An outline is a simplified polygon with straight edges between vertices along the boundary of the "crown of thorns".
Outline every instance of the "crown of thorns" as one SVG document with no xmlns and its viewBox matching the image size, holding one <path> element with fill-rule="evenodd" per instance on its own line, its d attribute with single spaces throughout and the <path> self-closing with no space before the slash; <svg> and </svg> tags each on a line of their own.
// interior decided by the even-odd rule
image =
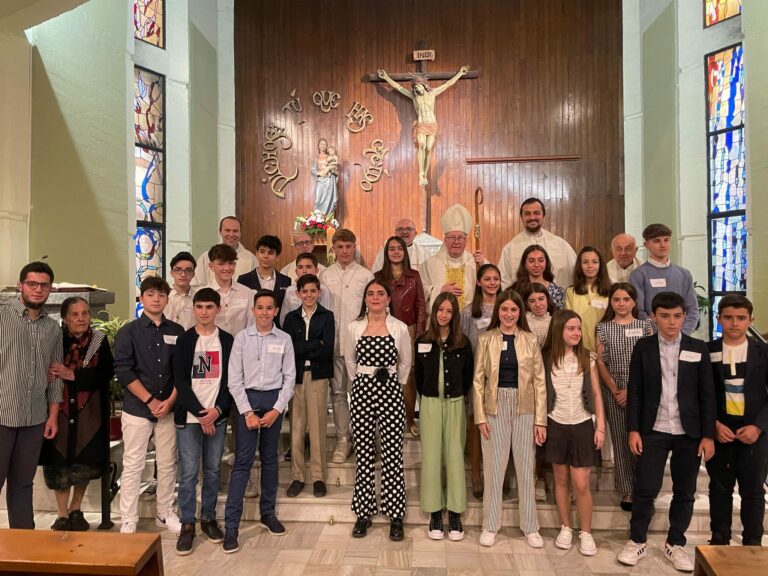
<svg viewBox="0 0 768 576">
<path fill-rule="evenodd" d="M 415 88 L 416 84 L 421 84 L 427 90 L 432 90 L 428 83 L 428 78 L 424 74 L 416 72 L 417 73 L 409 73 L 408 76 L 412 82 Z"/>
</svg>

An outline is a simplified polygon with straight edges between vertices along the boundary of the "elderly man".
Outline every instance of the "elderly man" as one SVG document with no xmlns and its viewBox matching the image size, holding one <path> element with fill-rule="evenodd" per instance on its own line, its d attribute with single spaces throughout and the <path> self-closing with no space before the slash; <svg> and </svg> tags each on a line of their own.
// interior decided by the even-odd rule
<svg viewBox="0 0 768 576">
<path fill-rule="evenodd" d="M 231 247 L 237 252 L 237 259 L 234 274 L 234 278 L 239 278 L 239 276 L 246 274 L 256 268 L 258 264 L 257 260 L 254 254 L 249 251 L 240 243 L 241 233 L 241 222 L 236 216 L 227 216 L 221 219 L 219 227 L 219 233 L 222 243 Z M 210 284 L 213 277 L 209 266 L 208 251 L 200 255 L 197 261 L 197 266 L 195 271 L 194 284 L 198 286 L 205 286 Z"/>
<path fill-rule="evenodd" d="M 426 260 L 421 267 L 422 280 L 429 309 L 436 296 L 442 292 L 450 292 L 455 295 L 461 308 L 471 301 L 476 281 L 477 266 L 483 264 L 485 260 L 482 251 L 476 251 L 471 254 L 466 250 L 468 234 L 472 227 L 472 218 L 467 209 L 458 204 L 453 204 L 443 215 L 441 221 L 444 234 L 444 242 L 438 253 Z"/>
<path fill-rule="evenodd" d="M 546 213 L 543 203 L 536 198 L 527 198 L 520 207 L 520 215 L 524 230 L 503 247 L 499 263 L 499 267 L 502 278 L 502 286 L 506 288 L 513 284 L 523 251 L 530 245 L 537 244 L 544 247 L 550 259 L 555 283 L 565 288 L 573 283 L 573 273 L 576 262 L 576 254 L 574 250 L 566 240 L 549 232 L 542 227 Z"/>
<path fill-rule="evenodd" d="M 394 229 L 395 235 L 404 240 L 406 244 L 410 263 L 413 269 L 418 269 L 423 262 L 428 258 L 428 255 L 422 247 L 414 243 L 417 231 L 415 223 L 409 219 L 405 218 L 398 221 Z M 383 268 L 384 261 L 384 249 L 382 248 L 377 255 L 371 269 L 374 274 Z"/>
<path fill-rule="evenodd" d="M 611 242 L 611 250 L 614 258 L 607 265 L 608 274 L 612 283 L 623 282 L 629 282 L 630 273 L 643 263 L 636 256 L 638 249 L 635 238 L 631 234 L 622 233 L 615 236 Z"/>
<path fill-rule="evenodd" d="M 303 232 L 293 233 L 293 243 L 292 245 L 295 250 L 294 260 L 292 260 L 281 269 L 280 273 L 289 277 L 295 286 L 297 279 L 295 258 L 302 253 L 312 253 L 314 245 L 314 242 L 310 236 Z M 318 263 L 318 274 L 327 268 L 322 264 Z"/>
</svg>

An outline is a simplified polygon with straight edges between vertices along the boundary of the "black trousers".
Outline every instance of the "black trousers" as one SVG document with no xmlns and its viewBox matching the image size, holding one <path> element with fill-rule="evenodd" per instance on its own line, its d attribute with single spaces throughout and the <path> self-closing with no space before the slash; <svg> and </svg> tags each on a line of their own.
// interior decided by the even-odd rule
<svg viewBox="0 0 768 576">
<path fill-rule="evenodd" d="M 35 529 L 33 506 L 33 483 L 43 442 L 44 424 L 25 427 L 8 427 L 0 425 L 0 491 L 7 480 L 6 498 L 10 528 L 27 529 Z"/>
<path fill-rule="evenodd" d="M 633 542 L 646 543 L 648 527 L 655 511 L 654 502 L 662 486 L 667 459 L 671 451 L 670 467 L 673 485 L 673 495 L 669 512 L 669 527 L 667 541 L 670 545 L 684 546 L 686 542 L 685 534 L 692 518 L 697 477 L 700 466 L 700 459 L 697 453 L 700 440 L 686 435 L 675 435 L 653 431 L 642 435 L 643 451 L 636 462 L 632 512 L 630 524 L 630 537 Z"/>
<path fill-rule="evenodd" d="M 743 527 L 743 545 L 760 546 L 763 534 L 763 520 L 766 508 L 764 483 L 768 472 L 768 435 L 763 432 L 754 444 L 748 445 L 738 440 L 722 444 L 717 441 L 715 455 L 706 465 L 710 478 L 709 488 L 711 544 L 716 545 L 729 545 L 731 538 L 734 487 L 737 481 L 741 501 L 740 516 Z"/>
</svg>

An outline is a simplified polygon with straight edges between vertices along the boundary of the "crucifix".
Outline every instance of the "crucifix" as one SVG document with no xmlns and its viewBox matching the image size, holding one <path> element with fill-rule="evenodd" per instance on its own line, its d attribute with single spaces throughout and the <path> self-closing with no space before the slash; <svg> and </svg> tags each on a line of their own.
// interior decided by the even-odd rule
<svg viewBox="0 0 768 576">
<path fill-rule="evenodd" d="M 376 74 L 368 74 L 367 79 L 371 82 L 384 81 L 401 94 L 412 100 L 417 116 L 413 124 L 413 137 L 417 147 L 417 156 L 419 171 L 419 183 L 421 195 L 420 218 L 421 230 L 426 232 L 428 219 L 428 192 L 426 187 L 429 182 L 427 176 L 431 160 L 431 156 L 438 130 L 437 120 L 435 114 L 435 98 L 461 79 L 473 79 L 479 77 L 479 72 L 463 65 L 457 73 L 443 72 L 428 72 L 427 61 L 434 60 L 435 51 L 427 49 L 426 41 L 420 40 L 413 54 L 413 59 L 417 64 L 417 72 L 388 74 L 385 70 L 379 69 Z M 446 80 L 446 82 L 433 89 L 428 84 L 428 80 Z M 413 89 L 409 91 L 397 81 L 412 81 Z"/>
</svg>

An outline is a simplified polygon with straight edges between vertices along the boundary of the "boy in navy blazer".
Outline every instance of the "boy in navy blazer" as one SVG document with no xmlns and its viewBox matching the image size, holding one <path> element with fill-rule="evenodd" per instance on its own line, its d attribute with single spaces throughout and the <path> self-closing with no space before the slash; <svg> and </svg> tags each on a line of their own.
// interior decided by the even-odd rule
<svg viewBox="0 0 768 576">
<path fill-rule="evenodd" d="M 685 534 L 692 517 L 697 477 L 702 457 L 707 462 L 714 453 L 715 405 L 711 365 L 706 343 L 681 333 L 686 316 L 684 299 L 677 293 L 661 292 L 652 299 L 652 317 L 658 326 L 658 333 L 638 341 L 632 353 L 628 386 L 627 419 L 630 449 L 638 458 L 636 469 L 630 527 L 630 540 L 618 556 L 619 563 L 634 566 L 646 553 L 647 530 L 654 512 L 654 501 L 661 488 L 667 459 L 671 451 L 670 467 L 673 485 L 673 495 L 669 512 L 669 528 L 663 554 L 678 571 L 689 572 L 695 568 L 684 550 L 686 542 Z"/>
<path fill-rule="evenodd" d="M 256 268 L 250 272 L 240 275 L 236 281 L 256 291 L 263 290 L 271 290 L 275 296 L 278 310 L 282 307 L 287 288 L 292 284 L 291 278 L 281 273 L 275 269 L 275 264 L 282 250 L 282 242 L 277 236 L 269 235 L 264 235 L 257 240 L 256 249 L 256 257 L 258 264 Z M 275 325 L 280 328 L 279 312 L 275 320 Z"/>
<path fill-rule="evenodd" d="M 718 307 L 718 319 L 722 328 L 723 337 L 709 343 L 710 359 L 712 364 L 717 411 L 715 456 L 706 464 L 710 476 L 709 493 L 712 538 L 710 543 L 714 545 L 730 545 L 734 486 L 737 481 L 741 498 L 740 516 L 743 527 L 742 545 L 760 546 L 763 534 L 763 520 L 765 512 L 765 480 L 768 473 L 768 438 L 764 432 L 768 426 L 768 345 L 748 338 L 747 333 L 752 321 L 753 305 L 745 296 L 733 294 L 722 297 Z"/>
</svg>

